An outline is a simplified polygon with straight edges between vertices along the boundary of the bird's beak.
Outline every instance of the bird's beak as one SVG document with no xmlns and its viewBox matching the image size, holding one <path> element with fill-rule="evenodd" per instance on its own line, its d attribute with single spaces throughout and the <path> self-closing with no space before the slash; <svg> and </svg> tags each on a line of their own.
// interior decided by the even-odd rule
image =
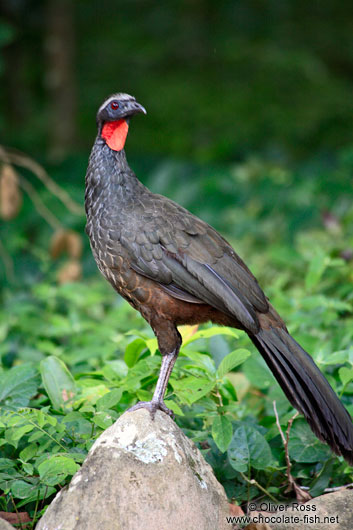
<svg viewBox="0 0 353 530">
<path fill-rule="evenodd" d="M 147 113 L 146 109 L 142 106 L 143 105 L 138 104 L 141 112 L 146 115 Z"/>
<path fill-rule="evenodd" d="M 126 117 L 129 117 L 139 113 L 147 114 L 147 112 L 145 108 L 142 105 L 135 101 L 132 101 L 129 105 L 129 106 L 126 110 Z"/>
</svg>

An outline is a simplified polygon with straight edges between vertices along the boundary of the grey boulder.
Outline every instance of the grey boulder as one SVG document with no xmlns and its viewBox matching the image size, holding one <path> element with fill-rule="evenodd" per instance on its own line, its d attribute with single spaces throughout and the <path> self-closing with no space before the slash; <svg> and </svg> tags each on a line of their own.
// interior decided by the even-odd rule
<svg viewBox="0 0 353 530">
<path fill-rule="evenodd" d="M 282 519 L 283 523 L 271 524 L 273 530 L 353 530 L 353 512 L 352 508 L 353 502 L 353 490 L 343 488 L 338 491 L 322 495 L 311 500 L 301 505 L 295 504 L 294 508 L 289 508 L 283 513 L 277 513 L 279 519 Z M 292 518 L 292 522 L 284 523 L 285 517 Z M 265 514 L 269 516 L 275 514 Z"/>
<path fill-rule="evenodd" d="M 92 528 L 103 530 L 195 530 L 230 530 L 225 517 L 229 515 L 226 494 L 214 476 L 212 470 L 196 447 L 167 415 L 158 411 L 153 422 L 147 409 L 141 409 L 124 414 L 96 440 L 80 470 L 75 474 L 70 484 L 57 495 L 37 525 L 35 530 L 85 530 Z"/>
</svg>

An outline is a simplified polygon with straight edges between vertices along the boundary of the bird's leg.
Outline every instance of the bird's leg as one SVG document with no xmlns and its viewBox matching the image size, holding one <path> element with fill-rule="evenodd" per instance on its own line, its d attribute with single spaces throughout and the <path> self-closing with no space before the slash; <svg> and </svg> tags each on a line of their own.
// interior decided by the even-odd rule
<svg viewBox="0 0 353 530">
<path fill-rule="evenodd" d="M 164 320 L 156 315 L 154 320 L 150 322 L 158 341 L 159 350 L 162 355 L 162 363 L 156 387 L 151 401 L 147 402 L 139 402 L 128 410 L 131 411 L 141 408 L 145 408 L 149 410 L 153 420 L 156 410 L 160 410 L 173 417 L 173 412 L 166 406 L 163 399 L 165 394 L 170 376 L 178 355 L 182 340 L 180 335 L 176 327 L 173 322 Z"/>
<path fill-rule="evenodd" d="M 162 363 L 156 387 L 151 401 L 146 402 L 142 401 L 127 410 L 130 412 L 141 408 L 145 408 L 150 411 L 152 419 L 154 419 L 156 410 L 160 410 L 173 417 L 173 413 L 165 404 L 163 399 L 168 384 L 169 378 L 177 358 L 179 351 L 179 346 L 178 348 L 162 357 Z"/>
<path fill-rule="evenodd" d="M 169 379 L 178 355 L 178 350 L 163 356 L 162 361 L 161 367 L 155 391 L 152 398 L 152 402 L 155 402 L 163 405 L 163 409 L 167 414 L 172 415 L 172 413 L 165 405 L 163 399 L 165 394 Z"/>
</svg>

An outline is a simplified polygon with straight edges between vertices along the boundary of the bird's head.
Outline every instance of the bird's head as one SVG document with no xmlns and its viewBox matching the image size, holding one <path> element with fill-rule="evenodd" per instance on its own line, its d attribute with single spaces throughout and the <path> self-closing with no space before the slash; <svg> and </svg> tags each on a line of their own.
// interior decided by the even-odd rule
<svg viewBox="0 0 353 530">
<path fill-rule="evenodd" d="M 119 151 L 123 149 L 128 131 L 129 121 L 130 117 L 136 114 L 141 113 L 147 114 L 144 107 L 138 103 L 134 97 L 123 93 L 115 93 L 105 100 L 98 110 L 97 115 L 98 134 L 102 137 L 110 148 L 115 151 Z"/>
</svg>

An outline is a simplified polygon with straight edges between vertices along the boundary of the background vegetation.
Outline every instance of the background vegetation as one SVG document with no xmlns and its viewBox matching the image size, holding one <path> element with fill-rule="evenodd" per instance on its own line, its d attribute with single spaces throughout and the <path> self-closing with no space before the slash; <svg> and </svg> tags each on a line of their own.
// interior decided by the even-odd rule
<svg viewBox="0 0 353 530">
<path fill-rule="evenodd" d="M 353 216 L 352 193 L 353 146 L 352 109 L 353 59 L 351 41 L 353 18 L 348 7 L 329 0 L 318 3 L 245 1 L 125 2 L 9 0 L 3 8 L 0 20 L 1 135 L 0 208 L 1 212 L 0 243 L 1 318 L 0 323 L 0 510 L 32 525 L 58 489 L 70 480 L 97 436 L 136 400 L 148 398 L 155 386 L 160 360 L 152 333 L 140 316 L 115 294 L 97 272 L 84 234 L 83 185 L 89 150 L 95 135 L 95 110 L 106 95 L 117 90 L 131 92 L 147 107 L 148 115 L 133 120 L 127 146 L 129 161 L 141 180 L 154 191 L 168 195 L 219 229 L 247 262 L 298 341 L 311 353 L 352 415 L 353 411 Z M 277 500 L 290 498 L 284 447 L 276 421 L 273 400 L 284 432 L 294 413 L 264 363 L 241 332 L 206 326 L 199 330 L 183 328 L 184 344 L 169 386 L 167 400 L 176 413 L 176 421 L 201 448 L 230 497 L 238 503 L 265 495 Z M 352 469 L 316 440 L 301 417 L 293 421 L 288 450 L 294 479 L 315 497 L 327 488 L 352 482 Z"/>
</svg>

